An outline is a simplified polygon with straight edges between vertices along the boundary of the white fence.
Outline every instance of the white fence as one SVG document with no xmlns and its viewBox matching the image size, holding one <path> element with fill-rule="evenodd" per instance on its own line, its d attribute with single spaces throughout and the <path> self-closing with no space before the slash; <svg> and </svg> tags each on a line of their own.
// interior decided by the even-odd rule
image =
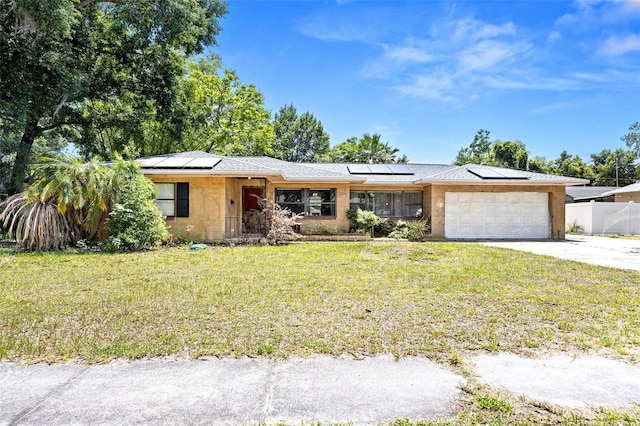
<svg viewBox="0 0 640 426">
<path fill-rule="evenodd" d="M 633 203 L 593 202 L 583 203 L 567 204 L 565 220 L 567 230 L 574 225 L 580 226 L 585 234 L 629 234 L 636 235 L 640 234 L 640 204 Z"/>
</svg>

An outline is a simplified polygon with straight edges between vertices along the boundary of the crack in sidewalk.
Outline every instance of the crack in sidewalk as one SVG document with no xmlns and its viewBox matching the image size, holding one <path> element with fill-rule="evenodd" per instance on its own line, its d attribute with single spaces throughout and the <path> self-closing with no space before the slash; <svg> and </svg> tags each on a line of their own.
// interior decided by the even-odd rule
<svg viewBox="0 0 640 426">
<path fill-rule="evenodd" d="M 9 421 L 8 426 L 14 426 L 19 424 L 22 420 L 35 411 L 47 401 L 64 389 L 77 379 L 84 375 L 88 370 L 89 372 L 90 367 L 86 367 L 74 375 L 64 382 L 57 386 L 52 389 L 43 396 L 34 406 L 26 408 L 17 414 Z"/>
<path fill-rule="evenodd" d="M 265 424 L 268 423 L 270 414 L 273 410 L 272 401 L 273 403 L 273 397 L 276 380 L 276 375 L 277 365 L 270 362 L 270 369 L 268 379 L 266 384 L 267 388 L 265 403 L 264 408 L 264 415 L 263 420 Z"/>
</svg>

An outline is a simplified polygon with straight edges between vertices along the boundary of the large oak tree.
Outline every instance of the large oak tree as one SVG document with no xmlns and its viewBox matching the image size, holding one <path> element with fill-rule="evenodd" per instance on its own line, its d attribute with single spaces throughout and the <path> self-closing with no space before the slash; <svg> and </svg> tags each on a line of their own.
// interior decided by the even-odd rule
<svg viewBox="0 0 640 426">
<path fill-rule="evenodd" d="M 219 20 L 226 12 L 226 5 L 220 0 L 129 0 L 109 1 L 87 0 L 0 0 L 0 120 L 18 134 L 7 191 L 11 194 L 22 190 L 33 142 L 47 132 L 59 132 L 71 140 L 81 139 L 86 133 L 82 129 L 98 130 L 119 123 L 125 127 L 128 119 L 152 110 L 162 120 L 180 120 L 179 115 L 171 114 L 177 78 L 183 74 L 185 57 L 204 51 L 205 47 L 213 44 L 220 29 Z M 107 108 L 123 101 L 136 112 L 123 116 L 119 107 Z M 100 114 L 91 114 L 90 104 L 99 106 Z M 179 123 L 174 124 L 179 133 Z"/>
</svg>

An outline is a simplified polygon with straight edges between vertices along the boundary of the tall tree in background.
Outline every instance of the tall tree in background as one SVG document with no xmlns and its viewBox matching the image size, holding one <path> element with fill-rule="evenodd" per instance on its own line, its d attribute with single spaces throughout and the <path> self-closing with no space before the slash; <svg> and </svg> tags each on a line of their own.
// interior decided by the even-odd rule
<svg viewBox="0 0 640 426">
<path fill-rule="evenodd" d="M 469 146 L 461 148 L 453 162 L 454 165 L 474 164 L 478 164 L 502 167 L 515 169 L 526 170 L 528 165 L 528 158 L 529 154 L 524 143 L 518 140 L 512 141 L 505 141 L 497 140 L 490 142 L 489 138 L 490 134 L 490 130 L 481 129 L 476 132 L 473 140 Z"/>
<path fill-rule="evenodd" d="M 375 134 L 371 135 L 366 133 L 359 139 L 353 137 L 335 146 L 328 154 L 328 161 L 350 163 L 405 163 L 409 161 L 406 155 L 401 156 L 397 156 L 399 149 L 391 147 L 388 142 L 381 142 L 381 134 Z"/>
<path fill-rule="evenodd" d="M 640 155 L 640 122 L 635 122 L 630 125 L 628 129 L 628 133 L 620 138 L 629 148 L 635 152 Z"/>
<path fill-rule="evenodd" d="M 490 153 L 490 158 L 489 163 L 495 166 L 513 169 L 526 170 L 528 163 L 528 152 L 524 144 L 520 140 L 512 141 L 506 141 L 496 140 L 491 144 Z"/>
<path fill-rule="evenodd" d="M 328 153 L 330 146 L 329 136 L 324 130 L 321 122 L 308 112 L 298 116 L 296 108 L 292 105 L 284 105 L 274 117 L 274 131 L 275 135 L 274 148 L 274 156 L 285 161 L 304 162 L 311 162 L 316 161 L 324 156 Z"/>
<path fill-rule="evenodd" d="M 593 162 L 594 178 L 593 184 L 597 186 L 625 186 L 636 182 L 638 175 L 638 167 L 634 164 L 639 155 L 634 151 L 629 151 L 622 149 L 617 149 L 613 151 L 606 149 L 598 153 L 592 154 L 591 158 Z"/>
<path fill-rule="evenodd" d="M 252 85 L 242 84 L 235 71 L 224 70 L 220 76 L 219 70 L 221 65 L 220 58 L 212 57 L 207 60 L 189 64 L 188 72 L 182 84 L 184 109 L 188 119 L 185 125 L 184 145 L 187 150 L 198 150 L 225 155 L 273 155 L 272 144 L 275 138 L 270 112 L 263 106 L 265 97 Z"/>
<path fill-rule="evenodd" d="M 465 148 L 464 147 L 460 149 L 453 163 L 454 165 L 475 164 L 489 164 L 491 143 L 489 140 L 490 130 L 481 129 L 476 132 L 473 140 L 469 146 Z"/>
<path fill-rule="evenodd" d="M 560 156 L 549 163 L 549 167 L 547 173 L 564 176 L 582 178 L 591 180 L 595 179 L 595 174 L 592 166 L 585 163 L 581 157 L 577 155 L 570 155 L 566 150 L 561 152 Z"/>
<path fill-rule="evenodd" d="M 19 137 L 6 190 L 11 194 L 21 191 L 35 140 L 46 132 L 59 132 L 70 138 L 79 138 L 78 128 L 93 129 L 94 134 L 107 125 L 112 125 L 153 109 L 161 119 L 174 120 L 171 108 L 174 100 L 177 77 L 182 76 L 185 57 L 202 52 L 205 46 L 213 44 L 220 29 L 219 20 L 226 12 L 226 5 L 219 0 L 168 0 L 160 1 L 126 0 L 119 2 L 108 1 L 42 0 L 36 2 L 23 0 L 0 0 L 0 119 L 16 130 Z M 135 114 L 119 114 L 122 109 L 109 107 L 118 101 L 134 107 Z M 94 114 L 85 106 L 93 101 L 101 114 Z"/>
</svg>

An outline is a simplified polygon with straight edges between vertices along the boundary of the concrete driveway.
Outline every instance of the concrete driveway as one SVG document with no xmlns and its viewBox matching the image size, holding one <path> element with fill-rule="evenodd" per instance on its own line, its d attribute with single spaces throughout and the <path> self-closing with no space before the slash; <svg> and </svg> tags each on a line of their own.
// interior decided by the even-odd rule
<svg viewBox="0 0 640 426">
<path fill-rule="evenodd" d="M 486 245 L 524 251 L 542 255 L 546 255 L 562 259 L 571 260 L 608 267 L 633 270 L 640 270 L 640 240 L 579 235 L 567 235 L 565 241 L 499 241 L 485 242 Z"/>
</svg>

